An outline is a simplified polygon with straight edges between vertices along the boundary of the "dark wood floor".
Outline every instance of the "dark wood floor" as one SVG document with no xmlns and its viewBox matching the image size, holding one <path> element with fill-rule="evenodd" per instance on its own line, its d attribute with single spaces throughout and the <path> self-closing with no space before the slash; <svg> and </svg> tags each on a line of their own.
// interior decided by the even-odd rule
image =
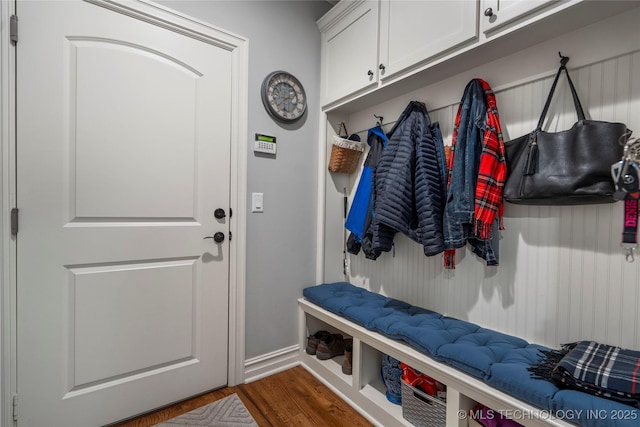
<svg viewBox="0 0 640 427">
<path fill-rule="evenodd" d="M 342 400 L 334 393 L 303 368 L 299 366 L 251 383 L 220 389 L 172 406 L 126 422 L 114 425 L 114 427 L 149 427 L 235 393 L 239 396 L 259 426 L 314 426 L 349 427 L 372 426 L 372 424 Z"/>
</svg>

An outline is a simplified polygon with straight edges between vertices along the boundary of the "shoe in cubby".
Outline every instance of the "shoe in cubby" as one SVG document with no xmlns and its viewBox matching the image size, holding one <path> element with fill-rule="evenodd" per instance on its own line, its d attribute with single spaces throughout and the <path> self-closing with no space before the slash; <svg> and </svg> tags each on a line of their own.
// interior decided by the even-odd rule
<svg viewBox="0 0 640 427">
<path fill-rule="evenodd" d="M 340 334 L 331 334 L 321 337 L 317 346 L 316 357 L 320 360 L 327 360 L 339 355 L 343 355 L 345 350 L 346 344 L 344 337 Z"/>
</svg>

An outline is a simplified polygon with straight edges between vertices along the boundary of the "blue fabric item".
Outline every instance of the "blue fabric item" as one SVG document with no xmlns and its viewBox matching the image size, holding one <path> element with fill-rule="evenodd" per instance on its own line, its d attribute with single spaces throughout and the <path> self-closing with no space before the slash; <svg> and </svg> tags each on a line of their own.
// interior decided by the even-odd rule
<svg viewBox="0 0 640 427">
<path fill-rule="evenodd" d="M 447 317 L 443 317 L 436 319 L 430 318 L 422 319 L 416 324 L 409 324 L 403 328 L 402 339 L 415 348 L 425 353 L 438 361 L 445 361 L 438 353 L 441 346 L 453 342 L 463 336 L 474 333 L 480 327 L 471 323 Z"/>
<path fill-rule="evenodd" d="M 368 130 L 367 143 L 371 148 L 365 161 L 358 185 L 345 224 L 345 228 L 353 234 L 357 242 L 361 243 L 367 226 L 371 219 L 373 204 L 373 175 L 383 148 L 387 145 L 388 140 L 380 125 Z"/>
<path fill-rule="evenodd" d="M 357 323 L 369 329 L 378 331 L 384 334 L 385 331 L 377 328 L 376 323 L 377 319 L 390 315 L 401 309 L 406 309 L 410 307 L 409 305 L 400 301 L 391 299 L 389 298 L 384 301 L 384 305 L 381 306 L 381 301 L 372 300 L 359 305 L 356 305 L 343 310 L 343 316 L 352 319 Z"/>
<path fill-rule="evenodd" d="M 539 363 L 545 357 L 541 351 L 550 348 L 529 343 L 523 339 L 481 327 L 469 322 L 444 316 L 436 312 L 411 305 L 405 302 L 378 294 L 345 282 L 338 282 L 305 288 L 302 293 L 306 299 L 355 323 L 393 339 L 401 340 L 436 360 L 482 380 L 492 387 L 541 409 L 539 416 L 551 416 L 546 411 L 552 411 L 569 422 L 586 427 L 616 426 L 627 427 L 640 426 L 640 409 L 575 390 L 561 390 L 552 382 L 533 378 L 528 369 L 533 364 Z"/>
<path fill-rule="evenodd" d="M 446 193 L 446 184 L 443 180 L 444 148 L 440 133 L 431 123 L 425 105 L 413 100 L 405 109 L 389 134 L 389 142 L 382 154 L 374 179 L 375 200 L 372 227 L 373 249 L 380 252 L 386 252 L 392 249 L 395 233 L 400 232 L 423 246 L 424 255 L 432 256 L 444 251 L 443 217 Z"/>
<path fill-rule="evenodd" d="M 484 132 L 487 127 L 487 108 L 484 89 L 478 79 L 472 79 L 466 86 L 460 103 L 456 142 L 454 148 L 455 152 L 452 169 L 449 173 L 451 177 L 447 192 L 447 198 L 443 218 L 444 239 L 446 249 L 457 249 L 463 247 L 468 241 L 474 253 L 486 261 L 488 265 L 498 265 L 498 252 L 499 234 L 496 229 L 492 229 L 492 240 L 478 240 L 474 235 L 475 196 L 478 172 L 483 145 Z"/>
<path fill-rule="evenodd" d="M 345 282 L 338 282 L 336 283 L 319 285 L 304 289 L 303 294 L 307 299 L 328 310 L 360 325 L 366 327 L 382 316 L 384 308 L 389 304 L 393 305 L 397 301 L 352 285 Z M 410 304 L 402 303 L 406 309 Z M 371 329 L 379 332 L 383 332 L 376 329 Z"/>
<path fill-rule="evenodd" d="M 411 306 L 407 308 L 397 308 L 386 316 L 375 319 L 373 322 L 376 331 L 384 331 L 384 334 L 389 337 L 395 339 L 403 339 L 406 335 L 405 327 L 406 328 L 408 324 L 417 324 L 422 319 L 438 319 L 442 317 L 442 315 L 438 313 L 418 307 Z"/>
<path fill-rule="evenodd" d="M 548 381 L 536 379 L 532 378 L 531 373 L 527 370 L 532 363 L 538 363 L 543 356 L 539 351 L 547 347 L 531 344 L 525 347 L 513 350 L 504 355 L 501 361 L 491 364 L 489 376 L 484 380 L 489 384 L 495 388 L 540 408 L 546 410 L 552 410 L 552 400 L 558 389 L 556 385 Z"/>
<path fill-rule="evenodd" d="M 554 414 L 568 422 L 584 427 L 638 427 L 640 424 L 640 409 L 611 400 L 601 398 L 578 391 L 568 389 L 559 391 L 554 395 L 552 403 Z"/>
<path fill-rule="evenodd" d="M 525 340 L 488 329 L 480 328 L 472 334 L 462 336 L 454 342 L 443 345 L 438 351 L 438 356 L 451 365 L 476 377 L 484 379 L 489 376 L 492 364 L 499 362 L 512 350 L 525 347 L 529 344 Z"/>
<path fill-rule="evenodd" d="M 460 103 L 459 120 L 452 168 L 450 172 L 451 177 L 448 189 L 447 200 L 444 217 L 445 225 L 445 242 L 447 249 L 456 249 L 465 245 L 473 223 L 475 208 L 475 194 L 480 155 L 482 150 L 482 142 L 483 122 L 486 116 L 486 105 L 484 99 L 484 90 L 481 84 L 477 79 L 473 79 L 466 86 Z"/>
<path fill-rule="evenodd" d="M 640 390 L 636 390 L 640 384 L 637 379 L 640 365 L 640 351 L 631 350 L 592 341 L 582 341 L 565 346 L 567 353 L 559 352 L 558 356 L 564 355 L 557 364 L 552 375 L 552 380 L 562 384 L 568 388 L 572 388 L 599 396 L 609 398 L 630 405 L 636 405 L 640 399 Z"/>
<path fill-rule="evenodd" d="M 400 361 L 386 354 L 383 353 L 381 371 L 381 377 L 387 389 L 385 394 L 387 399 L 391 402 L 398 405 L 402 403 L 401 385 L 402 377 L 402 369 L 400 365 Z"/>
<path fill-rule="evenodd" d="M 360 180 L 345 223 L 345 228 L 354 234 L 356 241 L 361 242 L 364 234 L 366 218 L 368 212 L 370 197 L 372 196 L 373 176 L 373 172 L 371 168 L 365 166 L 361 173 Z"/>
</svg>

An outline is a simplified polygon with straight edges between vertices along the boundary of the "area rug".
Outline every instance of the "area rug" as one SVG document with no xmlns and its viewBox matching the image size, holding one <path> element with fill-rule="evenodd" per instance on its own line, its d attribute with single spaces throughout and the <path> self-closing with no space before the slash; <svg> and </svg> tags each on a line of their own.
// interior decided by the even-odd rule
<svg viewBox="0 0 640 427">
<path fill-rule="evenodd" d="M 259 427 L 248 410 L 240 399 L 235 393 L 224 398 L 164 422 L 154 427 L 244 427 L 248 426 L 255 427 Z"/>
</svg>

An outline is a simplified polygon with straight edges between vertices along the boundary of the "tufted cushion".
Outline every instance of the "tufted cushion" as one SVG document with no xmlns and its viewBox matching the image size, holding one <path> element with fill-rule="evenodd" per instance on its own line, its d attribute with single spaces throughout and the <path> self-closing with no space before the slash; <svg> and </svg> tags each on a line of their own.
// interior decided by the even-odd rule
<svg viewBox="0 0 640 427">
<path fill-rule="evenodd" d="M 376 321 L 381 318 L 384 318 L 400 311 L 410 308 L 411 306 L 403 302 L 388 298 L 383 301 L 361 301 L 361 302 L 343 310 L 343 315 L 347 318 L 351 319 L 363 326 L 369 329 L 383 332 L 376 328 Z"/>
<path fill-rule="evenodd" d="M 373 322 L 374 329 L 393 339 L 404 339 L 406 328 L 413 326 L 430 319 L 439 319 L 443 315 L 418 307 L 412 306 L 407 308 L 396 307 L 394 310 L 383 317 L 380 317 Z"/>
<path fill-rule="evenodd" d="M 444 360 L 438 356 L 438 349 L 445 344 L 453 342 L 463 336 L 474 333 L 480 327 L 474 324 L 449 317 L 433 318 L 423 318 L 414 324 L 407 324 L 402 331 L 402 339 L 409 344 L 439 361 Z"/>
<path fill-rule="evenodd" d="M 611 400 L 605 399 L 578 391 L 565 389 L 557 392 L 553 399 L 553 409 L 556 415 L 561 416 L 567 421 L 585 427 L 638 427 L 640 424 L 640 410 L 636 408 Z"/>
<path fill-rule="evenodd" d="M 454 341 L 444 345 L 438 350 L 438 356 L 449 364 L 467 373 L 479 378 L 483 378 L 488 377 L 492 364 L 502 361 L 506 354 L 515 349 L 526 347 L 528 344 L 525 340 L 488 329 L 480 328 L 473 333 L 462 336 Z"/>
<path fill-rule="evenodd" d="M 497 389 L 543 409 L 548 410 L 552 409 L 552 398 L 558 390 L 555 384 L 544 380 L 534 379 L 528 369 L 532 363 L 539 363 L 542 357 L 541 350 L 549 350 L 545 346 L 530 344 L 522 348 L 511 350 L 505 354 L 500 362 L 492 364 L 489 374 L 485 381 Z"/>
<path fill-rule="evenodd" d="M 345 282 L 338 282 L 336 283 L 326 284 L 305 288 L 303 292 L 304 297 L 316 304 L 334 313 L 345 317 L 362 325 L 361 322 L 369 320 L 376 317 L 380 314 L 377 310 L 384 307 L 390 299 L 379 294 L 373 293 Z M 348 309 L 357 317 L 351 317 L 344 314 Z M 360 308 L 354 314 L 354 307 Z"/>
<path fill-rule="evenodd" d="M 391 338 L 401 340 L 438 361 L 445 363 L 482 380 L 497 389 L 546 411 L 553 411 L 566 421 L 587 427 L 615 426 L 628 427 L 640 425 L 640 409 L 573 390 L 560 390 L 551 382 L 532 378 L 528 368 L 534 363 L 539 363 L 542 357 L 541 350 L 549 350 L 545 347 L 529 343 L 523 339 L 481 327 L 469 322 L 444 316 L 438 313 L 368 291 L 345 282 L 340 282 L 304 288 L 303 294 L 308 300 L 353 322 Z M 537 415 L 549 417 L 549 413 L 542 412 Z"/>
</svg>

